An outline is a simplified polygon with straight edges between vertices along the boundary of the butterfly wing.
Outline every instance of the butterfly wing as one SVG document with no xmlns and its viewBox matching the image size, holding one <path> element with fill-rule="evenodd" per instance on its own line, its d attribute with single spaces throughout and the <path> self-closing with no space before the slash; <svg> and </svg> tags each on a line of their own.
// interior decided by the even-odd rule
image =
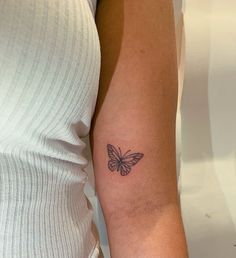
<svg viewBox="0 0 236 258">
<path fill-rule="evenodd" d="M 107 147 L 108 155 L 110 159 L 108 162 L 108 168 L 112 171 L 117 170 L 115 169 L 119 170 L 118 169 L 119 162 L 121 158 L 119 153 L 115 148 L 113 145 L 109 144 L 107 144 Z"/>
<path fill-rule="evenodd" d="M 131 167 L 135 165 L 144 155 L 145 154 L 139 153 L 134 153 L 127 155 L 122 158 L 122 162 L 120 166 L 120 172 L 122 176 L 126 175 L 131 171 Z"/>
<path fill-rule="evenodd" d="M 108 163 L 108 167 L 110 170 L 111 171 L 116 171 L 114 170 L 118 169 L 118 162 L 115 160 L 109 160 Z"/>
<path fill-rule="evenodd" d="M 124 162 L 122 162 L 122 164 L 120 166 L 120 174 L 123 176 L 127 175 L 131 170 L 131 166 L 130 166 Z"/>
<path fill-rule="evenodd" d="M 122 158 L 122 161 L 126 163 L 126 164 L 130 166 L 133 166 L 145 155 L 141 153 L 133 153 L 131 154 L 130 154 Z"/>
</svg>

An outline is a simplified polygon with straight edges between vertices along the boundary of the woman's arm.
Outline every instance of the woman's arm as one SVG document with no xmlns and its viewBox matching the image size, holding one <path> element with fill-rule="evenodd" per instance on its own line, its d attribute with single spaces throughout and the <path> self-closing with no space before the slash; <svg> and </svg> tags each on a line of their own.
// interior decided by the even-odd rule
<svg viewBox="0 0 236 258">
<path fill-rule="evenodd" d="M 91 134 L 96 187 L 105 218 L 112 258 L 187 258 L 187 251 L 178 196 L 176 178 L 175 143 L 175 125 L 177 94 L 177 70 L 173 13 L 171 0 L 147 0 L 143 1 L 123 0 L 101 0 L 98 6 L 96 18 L 101 45 L 102 55 L 102 63 L 98 101 L 92 123 Z M 125 159 L 120 157 L 129 150 L 126 156 L 136 152 L 140 154 L 132 155 Z"/>
</svg>

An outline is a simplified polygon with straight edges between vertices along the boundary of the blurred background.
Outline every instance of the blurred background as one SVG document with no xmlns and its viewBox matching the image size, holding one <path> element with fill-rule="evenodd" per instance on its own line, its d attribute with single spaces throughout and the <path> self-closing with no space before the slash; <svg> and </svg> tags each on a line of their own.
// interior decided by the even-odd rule
<svg viewBox="0 0 236 258">
<path fill-rule="evenodd" d="M 236 40 L 236 0 L 230 0 L 222 1 L 218 0 L 185 0 L 183 4 L 185 40 L 185 63 L 182 98 L 180 106 L 181 120 L 181 140 L 182 144 L 181 153 L 180 188 L 183 216 L 191 258 L 231 258 L 236 257 L 236 118 L 236 50 L 235 46 Z"/>
<path fill-rule="evenodd" d="M 236 99 L 236 0 L 221 0 L 174 0 L 179 73 L 179 106 L 178 104 L 176 137 L 177 143 L 177 168 L 179 189 L 182 211 L 190 258 L 236 258 Z M 90 163 L 86 169 L 90 179 L 85 187 L 85 192 L 94 209 L 94 221 L 99 231 L 101 245 L 105 258 L 110 258 L 106 230 L 101 208 L 94 189 L 94 177 L 88 138 L 84 138 L 87 143 L 87 156 Z"/>
</svg>

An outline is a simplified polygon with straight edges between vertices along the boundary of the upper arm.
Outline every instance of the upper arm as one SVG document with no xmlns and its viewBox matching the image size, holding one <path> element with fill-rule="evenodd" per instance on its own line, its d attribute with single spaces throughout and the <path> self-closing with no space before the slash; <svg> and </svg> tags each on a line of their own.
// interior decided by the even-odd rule
<svg viewBox="0 0 236 258">
<path fill-rule="evenodd" d="M 100 0 L 97 8 L 96 21 L 101 46 L 102 60 L 98 97 L 91 133 L 93 130 L 95 121 L 102 106 L 109 87 L 119 87 L 119 91 L 125 94 L 129 94 L 128 88 L 135 88 L 136 91 L 142 91 L 144 86 L 147 94 L 155 90 L 162 90 L 162 94 L 173 94 L 175 96 L 177 89 L 177 73 L 174 20 L 172 4 L 172 0 L 149 0 L 145 1 L 121 0 Z M 169 86 L 150 88 L 145 86 L 160 84 L 164 81 L 168 82 Z M 111 80 L 115 80 L 119 76 L 125 83 L 115 83 L 111 84 Z M 171 105 L 174 109 L 176 105 Z M 140 85 L 141 88 L 136 87 Z"/>
<path fill-rule="evenodd" d="M 144 1 L 122 0 L 102 0 L 97 7 L 96 21 L 101 45 L 102 61 L 98 98 L 91 129 L 91 143 L 94 147 L 93 151 L 96 185 L 103 208 L 108 211 L 115 210 L 118 203 L 124 206 L 124 201 L 129 204 L 137 200 L 150 200 L 150 195 L 155 205 L 176 199 L 175 162 L 175 120 L 177 96 L 177 71 L 173 12 L 171 0 L 148 0 Z M 122 153 L 130 149 L 134 152 L 144 153 L 144 157 L 132 170 L 127 178 L 121 177 L 116 173 L 109 171 L 108 165 L 109 159 L 107 151 L 107 144 L 121 147 Z M 138 190 L 142 186 L 142 193 Z"/>
</svg>

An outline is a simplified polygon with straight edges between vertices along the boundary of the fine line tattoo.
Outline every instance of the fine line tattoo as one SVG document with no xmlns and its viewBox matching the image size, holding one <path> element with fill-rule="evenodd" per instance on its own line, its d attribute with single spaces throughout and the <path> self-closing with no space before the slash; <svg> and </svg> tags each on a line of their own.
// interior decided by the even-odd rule
<svg viewBox="0 0 236 258">
<path fill-rule="evenodd" d="M 114 171 L 116 170 L 118 173 L 120 170 L 120 174 L 123 176 L 128 175 L 131 170 L 131 167 L 135 165 L 144 155 L 143 153 L 136 153 L 128 154 L 128 155 L 126 154 L 132 150 L 128 150 L 126 153 L 122 154 L 121 151 L 121 150 L 118 146 L 119 151 L 112 145 L 111 144 L 107 144 L 107 149 L 109 158 L 108 165 L 109 170 L 113 172 Z"/>
</svg>

